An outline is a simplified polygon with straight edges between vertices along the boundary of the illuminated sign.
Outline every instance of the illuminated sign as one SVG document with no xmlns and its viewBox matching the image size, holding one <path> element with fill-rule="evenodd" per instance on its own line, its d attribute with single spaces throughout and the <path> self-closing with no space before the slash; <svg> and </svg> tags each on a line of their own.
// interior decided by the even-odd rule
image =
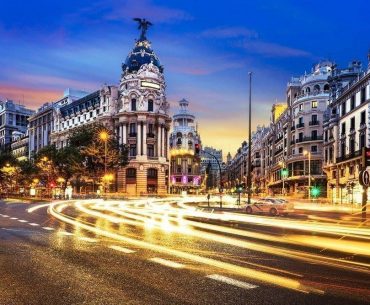
<svg viewBox="0 0 370 305">
<path fill-rule="evenodd" d="M 183 177 L 182 175 L 182 182 L 183 184 L 187 184 L 188 182 L 188 177 L 184 175 Z"/>
<path fill-rule="evenodd" d="M 160 89 L 160 85 L 158 84 L 145 81 L 141 81 L 141 87 L 144 87 L 156 89 Z"/>
<path fill-rule="evenodd" d="M 200 183 L 200 181 L 201 177 L 199 176 L 194 176 L 193 181 L 193 185 L 199 185 Z"/>
</svg>

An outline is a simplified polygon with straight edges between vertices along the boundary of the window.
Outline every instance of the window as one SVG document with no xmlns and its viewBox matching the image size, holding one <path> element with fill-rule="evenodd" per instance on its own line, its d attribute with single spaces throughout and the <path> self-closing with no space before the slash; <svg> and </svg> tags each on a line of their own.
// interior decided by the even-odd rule
<svg viewBox="0 0 370 305">
<path fill-rule="evenodd" d="M 346 102 L 343 102 L 341 105 L 341 111 L 343 117 L 346 113 Z"/>
<path fill-rule="evenodd" d="M 341 177 L 344 177 L 345 175 L 345 169 L 343 168 L 341 168 L 340 172 L 341 170 Z"/>
<path fill-rule="evenodd" d="M 350 153 L 353 154 L 355 150 L 355 141 L 353 137 L 351 140 L 350 138 L 349 145 Z"/>
<path fill-rule="evenodd" d="M 311 133 L 311 138 L 312 140 L 316 140 L 317 138 L 317 133 L 318 135 L 317 130 L 312 130 Z"/>
<path fill-rule="evenodd" d="M 341 145 L 341 156 L 344 157 L 345 155 L 345 148 L 346 150 L 345 142 L 342 142 Z"/>
<path fill-rule="evenodd" d="M 312 145 L 314 146 L 311 146 L 311 152 L 312 152 L 316 153 L 318 150 L 317 146 L 316 145 Z"/>
<path fill-rule="evenodd" d="M 134 168 L 128 168 L 126 171 L 126 178 L 136 178 L 136 169 Z"/>
<path fill-rule="evenodd" d="M 359 138 L 359 145 L 360 147 L 358 148 L 363 149 L 361 148 L 365 147 L 365 135 L 364 133 L 360 135 Z"/>
<path fill-rule="evenodd" d="M 345 135 L 346 131 L 346 123 L 344 123 L 346 122 L 342 123 L 342 127 L 341 132 L 342 135 Z"/>
<path fill-rule="evenodd" d="M 300 155 L 301 154 L 303 153 L 303 147 L 299 147 L 298 151 Z"/>
<path fill-rule="evenodd" d="M 317 108 L 318 104 L 318 102 L 316 101 L 312 101 L 311 105 L 312 103 L 312 108 Z"/>
<path fill-rule="evenodd" d="M 131 100 L 131 109 L 132 111 L 136 111 L 136 99 L 135 98 Z"/>
<path fill-rule="evenodd" d="M 336 175 L 337 177 L 336 173 L 338 173 L 334 170 L 333 169 L 332 175 L 332 179 L 336 179 Z"/>
<path fill-rule="evenodd" d="M 136 145 L 130 145 L 129 151 L 129 155 L 132 157 L 136 156 Z"/>
<path fill-rule="evenodd" d="M 365 102 L 366 100 L 366 87 L 365 87 L 361 89 L 361 96 L 360 94 L 361 103 Z"/>
<path fill-rule="evenodd" d="M 355 107 L 355 95 L 353 95 L 352 97 L 351 95 L 350 106 L 350 110 L 353 110 Z"/>
<path fill-rule="evenodd" d="M 317 121 L 317 115 L 315 114 L 313 115 L 312 115 L 311 119 L 313 123 L 316 123 Z"/>
<path fill-rule="evenodd" d="M 352 175 L 354 174 L 354 168 L 355 167 L 351 166 L 349 168 L 349 174 Z"/>
<path fill-rule="evenodd" d="M 355 117 L 352 117 L 350 121 L 350 130 L 354 130 L 355 128 Z"/>
<path fill-rule="evenodd" d="M 157 169 L 151 168 L 149 169 L 148 170 L 147 177 L 152 179 L 156 179 L 157 177 Z"/>
<path fill-rule="evenodd" d="M 192 172 L 192 167 L 190 166 L 188 166 L 188 174 L 191 174 Z"/>
<path fill-rule="evenodd" d="M 177 158 L 177 165 L 181 165 L 181 158 Z"/>
<path fill-rule="evenodd" d="M 154 157 L 154 145 L 152 144 L 148 144 L 147 147 L 147 155 L 150 157 Z"/>
<path fill-rule="evenodd" d="M 299 104 L 299 111 L 303 111 L 303 104 Z"/>
<path fill-rule="evenodd" d="M 154 110 L 154 104 L 152 99 L 149 99 L 148 102 L 148 112 L 153 112 Z"/>
<path fill-rule="evenodd" d="M 136 123 L 130 123 L 130 136 L 135 136 L 136 134 Z"/>
<path fill-rule="evenodd" d="M 366 111 L 362 111 L 361 114 L 361 121 L 360 125 L 366 124 Z"/>
</svg>

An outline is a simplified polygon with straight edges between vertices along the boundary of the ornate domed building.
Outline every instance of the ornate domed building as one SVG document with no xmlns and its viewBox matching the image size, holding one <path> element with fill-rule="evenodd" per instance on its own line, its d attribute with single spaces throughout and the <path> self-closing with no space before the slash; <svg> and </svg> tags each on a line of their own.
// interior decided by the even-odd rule
<svg viewBox="0 0 370 305">
<path fill-rule="evenodd" d="M 134 48 L 129 54 L 125 62 L 122 66 L 122 75 L 119 88 L 119 95 L 117 105 L 117 112 L 115 116 L 115 124 L 120 144 L 127 145 L 129 150 L 129 164 L 118 171 L 117 180 L 118 191 L 132 195 L 155 194 L 167 194 L 169 165 L 168 140 L 171 119 L 168 113 L 169 109 L 169 104 L 166 99 L 165 90 L 166 86 L 162 67 L 158 58 L 151 48 L 151 44 L 146 37 L 146 31 L 150 23 L 144 19 L 138 19 L 141 36 L 136 42 Z"/>
<path fill-rule="evenodd" d="M 188 111 L 189 102 L 183 98 L 179 103 L 180 109 L 178 113 L 173 116 L 173 131 L 170 136 L 170 150 L 171 160 L 170 183 L 170 187 L 171 193 L 180 193 L 184 191 L 191 193 L 195 193 L 199 190 L 201 185 L 200 166 L 200 160 L 201 142 L 200 137 L 197 131 L 195 120 L 195 116 Z"/>
</svg>

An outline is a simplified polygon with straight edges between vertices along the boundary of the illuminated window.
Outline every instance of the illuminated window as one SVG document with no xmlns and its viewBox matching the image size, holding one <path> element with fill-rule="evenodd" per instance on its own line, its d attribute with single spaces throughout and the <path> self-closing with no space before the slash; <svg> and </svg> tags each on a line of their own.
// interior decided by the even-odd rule
<svg viewBox="0 0 370 305">
<path fill-rule="evenodd" d="M 312 108 L 317 108 L 318 104 L 318 102 L 316 101 L 312 101 Z"/>
</svg>

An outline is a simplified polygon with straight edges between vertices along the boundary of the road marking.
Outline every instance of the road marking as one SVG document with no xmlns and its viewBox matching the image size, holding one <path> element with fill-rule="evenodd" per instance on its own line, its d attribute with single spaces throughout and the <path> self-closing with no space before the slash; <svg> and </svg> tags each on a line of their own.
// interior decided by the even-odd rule
<svg viewBox="0 0 370 305">
<path fill-rule="evenodd" d="M 211 275 L 207 275 L 206 277 L 211 279 L 225 283 L 231 285 L 241 288 L 246 289 L 250 289 L 257 288 L 258 286 L 246 282 L 240 281 L 227 277 L 217 274 L 213 274 Z"/>
<path fill-rule="evenodd" d="M 18 220 L 18 218 L 14 217 L 9 218 L 12 220 Z"/>
<path fill-rule="evenodd" d="M 27 223 L 29 221 L 23 220 L 17 220 L 22 223 Z"/>
<path fill-rule="evenodd" d="M 129 254 L 129 253 L 133 253 L 136 252 L 136 251 L 126 248 L 120 246 L 112 245 L 108 247 L 114 250 Z"/>
<path fill-rule="evenodd" d="M 79 240 L 88 242 L 93 243 L 99 242 L 98 241 L 98 240 L 93 238 L 85 237 L 79 237 Z"/>
<path fill-rule="evenodd" d="M 29 223 L 29 225 L 34 226 L 39 226 L 39 224 L 35 223 Z"/>
<path fill-rule="evenodd" d="M 6 215 L 2 215 L 2 217 L 8 218 L 10 216 Z"/>
<path fill-rule="evenodd" d="M 184 268 L 185 266 L 185 265 L 168 260 L 156 257 L 154 258 L 150 258 L 149 260 L 153 262 L 161 264 L 168 267 L 177 268 Z"/>
<path fill-rule="evenodd" d="M 63 231 L 59 231 L 58 234 L 69 236 L 74 235 L 74 234 L 69 232 Z"/>
<path fill-rule="evenodd" d="M 41 227 L 45 230 L 51 231 L 56 230 L 54 228 L 50 227 Z"/>
</svg>

